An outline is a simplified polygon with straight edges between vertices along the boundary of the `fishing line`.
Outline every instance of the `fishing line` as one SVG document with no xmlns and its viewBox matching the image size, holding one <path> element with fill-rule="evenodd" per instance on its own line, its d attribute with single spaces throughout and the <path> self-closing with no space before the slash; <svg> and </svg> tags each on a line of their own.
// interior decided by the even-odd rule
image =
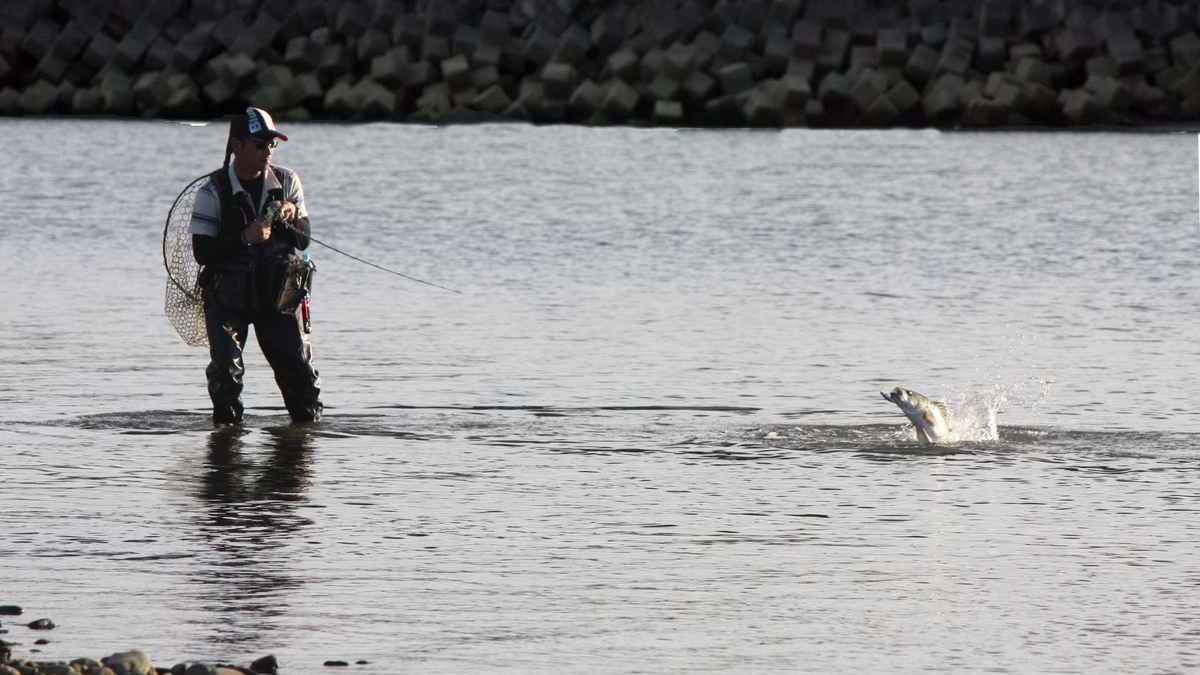
<svg viewBox="0 0 1200 675">
<path fill-rule="evenodd" d="M 349 253 L 309 235 L 308 238 L 313 242 L 342 255 L 377 269 L 400 277 L 405 279 L 429 286 L 462 295 L 461 291 L 450 288 L 414 277 L 369 261 Z M 288 229 L 292 229 L 289 224 Z"/>
</svg>

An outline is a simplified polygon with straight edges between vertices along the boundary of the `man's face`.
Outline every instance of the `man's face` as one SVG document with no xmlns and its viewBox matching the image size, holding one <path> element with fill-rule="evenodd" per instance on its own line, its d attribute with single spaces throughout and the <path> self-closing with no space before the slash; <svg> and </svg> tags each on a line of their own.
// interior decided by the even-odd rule
<svg viewBox="0 0 1200 675">
<path fill-rule="evenodd" d="M 279 142 L 276 138 L 265 141 L 253 138 L 244 139 L 235 139 L 234 147 L 235 159 L 240 168 L 256 171 L 265 170 L 273 153 Z"/>
</svg>

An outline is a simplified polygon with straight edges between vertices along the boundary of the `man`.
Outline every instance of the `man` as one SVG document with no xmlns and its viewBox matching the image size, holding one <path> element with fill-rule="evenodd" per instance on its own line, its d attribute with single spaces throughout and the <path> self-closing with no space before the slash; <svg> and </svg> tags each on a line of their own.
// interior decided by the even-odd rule
<svg viewBox="0 0 1200 675">
<path fill-rule="evenodd" d="M 279 141 L 288 141 L 265 110 L 251 107 L 231 121 L 224 166 L 210 174 L 208 181 L 196 194 L 191 223 L 194 259 L 203 267 L 200 275 L 211 361 L 206 371 L 215 424 L 236 424 L 242 422 L 243 352 L 250 324 L 254 325 L 258 343 L 272 368 L 293 423 L 318 421 L 322 413 L 319 375 L 312 365 L 306 324 L 298 307 L 279 309 L 280 294 L 297 251 L 308 247 L 310 230 L 300 177 L 292 170 L 271 164 L 272 153 Z"/>
</svg>

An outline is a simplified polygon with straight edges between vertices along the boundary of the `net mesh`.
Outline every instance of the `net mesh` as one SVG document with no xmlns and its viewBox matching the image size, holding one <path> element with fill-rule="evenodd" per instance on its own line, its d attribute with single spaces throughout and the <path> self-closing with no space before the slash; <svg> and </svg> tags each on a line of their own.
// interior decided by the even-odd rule
<svg viewBox="0 0 1200 675">
<path fill-rule="evenodd" d="M 203 176 L 191 182 L 177 197 L 168 214 L 163 235 L 163 259 L 167 274 L 164 313 L 172 326 L 188 346 L 204 346 L 208 344 L 205 325 L 205 315 L 198 280 L 200 267 L 194 258 L 190 225 L 196 194 L 207 180 L 208 176 Z"/>
</svg>

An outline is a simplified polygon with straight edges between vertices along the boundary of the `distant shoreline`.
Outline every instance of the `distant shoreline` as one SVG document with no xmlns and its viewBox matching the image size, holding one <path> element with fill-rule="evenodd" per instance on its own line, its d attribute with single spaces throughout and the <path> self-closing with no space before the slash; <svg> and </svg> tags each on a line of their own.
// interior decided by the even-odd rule
<svg viewBox="0 0 1200 675">
<path fill-rule="evenodd" d="M 1162 135 L 1173 134 L 1200 134 L 1200 121 L 1172 123 L 1149 123 L 1134 126 L 1096 125 L 1072 127 L 1060 127 L 1041 125 L 1031 125 L 996 127 L 904 127 L 875 128 L 863 127 L 781 127 L 775 128 L 753 127 L 667 127 L 645 124 L 608 125 L 610 128 L 681 130 L 690 131 L 752 131 L 765 132 L 789 130 L 838 131 L 934 131 L 945 133 L 976 133 L 999 134 L 1011 133 L 1132 134 Z M 400 120 L 307 119 L 303 122 L 307 124 L 351 126 L 366 124 L 391 123 L 400 126 L 468 127 L 490 124 L 569 127 L 578 126 L 567 122 L 541 123 L 498 117 L 493 119 L 454 120 L 443 122 Z M 84 122 L 122 122 L 193 123 L 199 125 L 224 125 L 225 119 L 177 118 L 148 118 L 111 115 L 91 115 L 62 113 L 36 116 L 0 116 L 0 123 L 38 120 Z"/>
</svg>

